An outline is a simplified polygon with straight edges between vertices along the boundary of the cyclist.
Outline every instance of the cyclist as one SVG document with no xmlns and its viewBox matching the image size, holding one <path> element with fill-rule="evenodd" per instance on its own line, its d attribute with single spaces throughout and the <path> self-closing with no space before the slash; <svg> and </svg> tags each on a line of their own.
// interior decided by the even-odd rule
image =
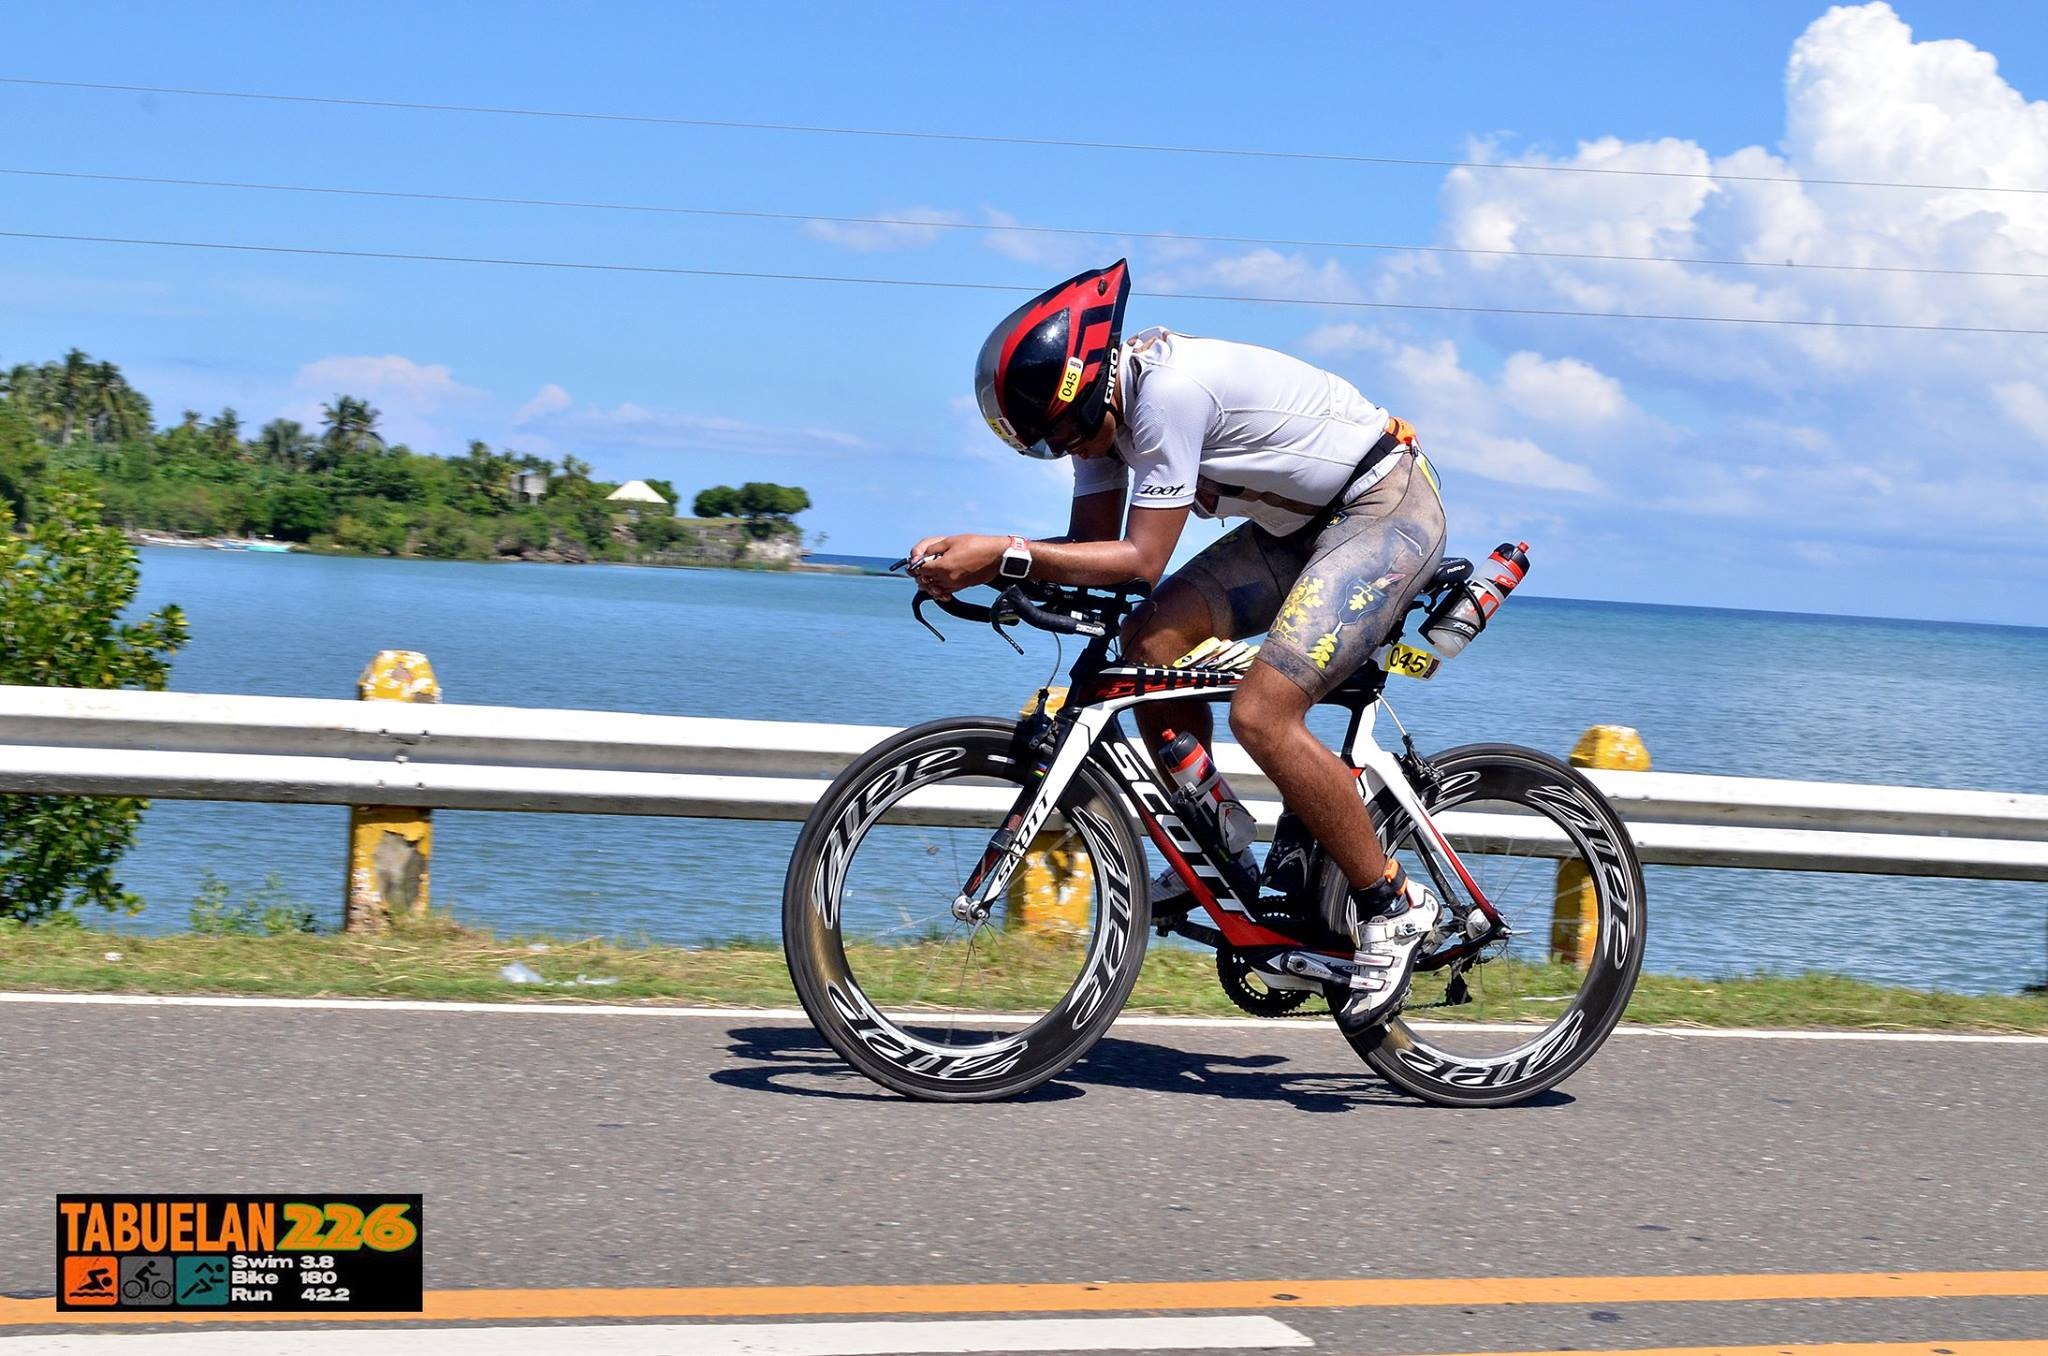
<svg viewBox="0 0 2048 1356">
<path fill-rule="evenodd" d="M 1345 765 L 1305 727 L 1308 708 L 1371 658 L 1441 561 L 1446 525 L 1433 474 L 1408 424 L 1372 403 L 1342 378 L 1272 349 L 1155 329 L 1121 337 L 1130 276 L 1123 262 L 1082 273 L 1023 304 L 994 329 L 980 351 L 975 380 L 981 412 L 999 437 L 1027 457 L 1075 459 L 1074 497 L 1067 535 L 1043 542 L 1009 535 L 958 534 L 923 538 L 910 553 L 920 586 L 938 597 L 1003 578 L 1032 578 L 1070 585 L 1111 586 L 1138 576 L 1158 584 L 1189 516 L 1247 518 L 1166 580 L 1124 632 L 1125 654 L 1144 664 L 1169 665 L 1208 637 L 1268 636 L 1231 702 L 1230 729 L 1352 883 L 1348 920 L 1359 963 L 1348 993 L 1332 1002 L 1346 1027 L 1372 1023 L 1405 993 L 1418 947 L 1440 920 L 1440 903 L 1385 854 Z M 1208 745 L 1214 732 L 1207 703 L 1160 702 L 1137 707 L 1137 722 L 1154 750 L 1166 729 L 1193 732 Z M 1152 886 L 1155 902 L 1187 908 L 1187 887 L 1170 868 Z"/>
</svg>

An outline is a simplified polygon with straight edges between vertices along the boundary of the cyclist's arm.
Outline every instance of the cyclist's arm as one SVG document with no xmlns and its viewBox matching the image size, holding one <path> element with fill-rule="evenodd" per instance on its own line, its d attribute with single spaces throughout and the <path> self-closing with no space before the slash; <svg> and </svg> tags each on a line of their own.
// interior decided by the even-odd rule
<svg viewBox="0 0 2048 1356">
<path fill-rule="evenodd" d="M 1191 510 L 1189 504 L 1165 508 L 1132 508 L 1122 539 L 1032 543 L 1032 577 L 1052 582 L 1080 585 L 1111 586 L 1141 577 L 1155 585 L 1162 577 Z M 1078 521 L 1084 501 L 1076 500 L 1075 515 Z"/>
<path fill-rule="evenodd" d="M 1190 505 L 1158 509 L 1132 508 L 1123 538 L 1086 541 L 1033 541 L 1029 545 L 1033 558 L 1030 578 L 1056 583 L 1110 587 L 1141 577 L 1154 584 L 1161 578 L 1189 514 Z M 915 574 L 921 585 L 934 596 L 945 598 L 964 588 L 997 581 L 997 564 L 1010 538 L 996 535 L 963 534 L 922 538 L 909 553 L 928 562 Z"/>
<path fill-rule="evenodd" d="M 1136 485 L 1121 540 L 1114 540 L 1116 519 L 1123 511 L 1121 494 L 1089 492 L 1074 499 L 1072 541 L 1034 546 L 1033 576 L 1061 583 L 1113 586 L 1139 576 L 1156 585 L 1161 579 L 1193 505 L 1203 443 L 1217 409 L 1207 389 L 1165 368 L 1149 376 L 1144 398 L 1131 412 L 1129 446 L 1118 454 L 1116 488 Z M 1098 491 L 1109 476 L 1107 460 L 1076 466 L 1076 490 Z"/>
<path fill-rule="evenodd" d="M 1072 503 L 1069 527 L 1065 537 L 1051 540 L 1074 543 L 1110 541 L 1119 536 L 1123 523 L 1123 513 L 1126 497 L 1122 488 L 1077 496 Z"/>
</svg>

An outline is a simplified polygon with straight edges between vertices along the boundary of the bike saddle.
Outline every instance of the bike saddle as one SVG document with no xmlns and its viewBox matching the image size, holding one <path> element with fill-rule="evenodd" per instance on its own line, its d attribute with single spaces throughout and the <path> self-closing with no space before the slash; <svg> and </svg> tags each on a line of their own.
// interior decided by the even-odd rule
<svg viewBox="0 0 2048 1356">
<path fill-rule="evenodd" d="M 1465 558 L 1445 558 L 1439 564 L 1425 587 L 1425 591 L 1433 591 L 1451 585 L 1461 583 L 1470 578 L 1474 571 L 1473 561 Z"/>
</svg>

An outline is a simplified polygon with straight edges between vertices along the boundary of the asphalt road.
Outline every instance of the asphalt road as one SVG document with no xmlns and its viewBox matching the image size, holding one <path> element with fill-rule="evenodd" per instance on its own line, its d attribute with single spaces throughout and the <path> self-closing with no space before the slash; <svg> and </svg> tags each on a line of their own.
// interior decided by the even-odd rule
<svg viewBox="0 0 2048 1356">
<path fill-rule="evenodd" d="M 428 1289 L 932 1284 L 2019 1270 L 2048 1268 L 2046 1043 L 1889 1043 L 1621 1035 L 1543 1104 L 1483 1112 L 1428 1108 L 1378 1082 L 1328 1026 L 1121 1026 L 1070 1076 L 1012 1104 L 948 1108 L 895 1099 L 844 1068 L 803 1023 L 740 1013 L 690 1017 L 67 1004 L 0 1004 L 0 1296 L 50 1294 L 52 1197 L 60 1192 L 424 1192 Z M 2048 1297 L 1995 1298 L 1495 1304 L 1478 1285 L 1469 1305 L 1294 1308 L 1285 1320 L 1326 1350 L 1399 1352 L 2048 1338 Z"/>
</svg>

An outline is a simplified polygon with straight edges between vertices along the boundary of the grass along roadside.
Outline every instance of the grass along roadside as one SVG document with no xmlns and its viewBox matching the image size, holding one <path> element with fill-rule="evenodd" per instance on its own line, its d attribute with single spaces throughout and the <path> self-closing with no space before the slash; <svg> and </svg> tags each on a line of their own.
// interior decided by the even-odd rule
<svg viewBox="0 0 2048 1356">
<path fill-rule="evenodd" d="M 78 927 L 0 929 L 0 990 L 532 1001 L 660 1002 L 737 1007 L 787 1006 L 795 1003 L 780 950 L 774 944 L 737 942 L 704 949 L 629 945 L 598 939 L 502 938 L 430 921 L 374 936 L 329 934 L 145 936 Z M 2048 995 L 1971 996 L 1894 988 L 1828 975 L 1765 975 L 1710 981 L 1646 973 L 1636 989 L 1627 1020 L 1654 1025 L 2048 1033 Z M 1127 1010 L 1159 1014 L 1233 1015 L 1239 1012 L 1218 986 L 1210 952 L 1156 945 Z M 1055 974 L 1072 974 L 1058 948 L 1019 946 L 1004 952 L 999 972 L 968 1006 L 1023 1006 L 1045 993 Z M 865 966 L 861 972 L 874 997 L 885 1005 L 910 1000 L 921 967 L 900 948 L 894 969 Z M 1516 987 L 1524 996 L 1565 991 L 1571 974 L 1559 966 L 1527 970 Z M 1510 1014 L 1497 1005 L 1480 1004 L 1429 1012 L 1430 1017 L 1498 1018 Z M 513 984 L 499 977 L 500 969 L 517 962 L 553 982 L 546 986 Z M 1320 999 L 1302 1011 L 1321 1013 Z"/>
</svg>

